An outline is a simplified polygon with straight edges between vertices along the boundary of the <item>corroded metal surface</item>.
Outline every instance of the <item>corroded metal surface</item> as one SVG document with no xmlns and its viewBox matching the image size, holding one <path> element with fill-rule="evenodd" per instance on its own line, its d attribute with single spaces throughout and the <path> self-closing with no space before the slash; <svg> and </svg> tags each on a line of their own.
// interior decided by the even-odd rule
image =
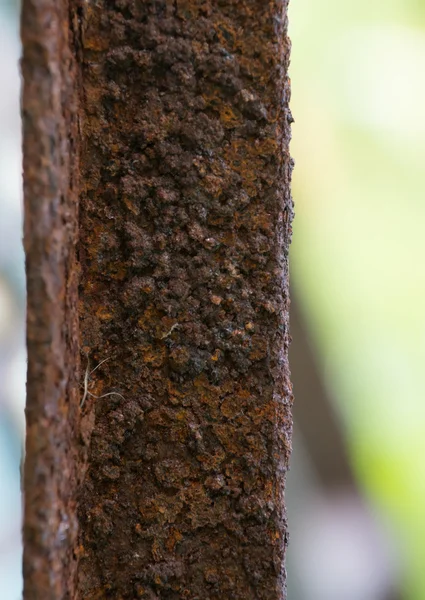
<svg viewBox="0 0 425 600">
<path fill-rule="evenodd" d="M 25 217 L 28 299 L 28 342 L 27 459 L 25 471 L 25 598 L 197 598 L 282 599 L 285 595 L 283 558 L 287 538 L 282 490 L 290 451 L 292 396 L 287 362 L 288 332 L 288 250 L 292 205 L 290 196 L 288 42 L 286 35 L 286 2 L 226 2 L 97 0 L 62 2 L 24 0 L 22 23 L 24 89 L 23 93 Z M 76 318 L 77 276 L 74 248 L 77 232 L 77 196 L 80 189 L 80 337 Z M 85 364 L 103 363 L 78 386 L 79 349 Z M 77 98 L 81 98 L 81 140 L 77 120 Z M 77 176 L 81 142 L 81 182 Z M 80 533 L 77 540 L 77 509 Z"/>
<path fill-rule="evenodd" d="M 279 600 L 285 597 L 284 553 L 287 537 L 283 491 L 290 450 L 292 396 L 288 365 L 288 250 L 292 205 L 290 194 L 288 45 L 285 1 L 241 0 L 211 2 L 192 0 L 90 0 L 81 6 L 83 105 L 82 173 L 85 180 L 80 209 L 80 329 L 82 353 L 93 366 L 108 358 L 91 376 L 90 393 L 82 409 L 85 420 L 95 419 L 94 431 L 85 431 L 90 445 L 89 465 L 79 502 L 80 528 L 78 598 L 244 599 Z"/>
<path fill-rule="evenodd" d="M 26 418 L 27 426 L 25 475 L 24 546 L 24 599 L 29 600 L 56 600 L 73 596 L 76 566 L 74 553 L 77 537 L 76 492 L 78 477 L 78 386 L 77 375 L 79 363 L 77 305 L 77 272 L 75 266 L 75 242 L 77 230 L 77 118 L 75 64 L 70 47 L 73 38 L 68 18 L 67 3 L 54 0 L 24 0 L 22 9 L 23 73 L 23 95 L 22 104 L 24 160 L 25 244 L 28 300 L 27 328 L 28 366 Z"/>
</svg>

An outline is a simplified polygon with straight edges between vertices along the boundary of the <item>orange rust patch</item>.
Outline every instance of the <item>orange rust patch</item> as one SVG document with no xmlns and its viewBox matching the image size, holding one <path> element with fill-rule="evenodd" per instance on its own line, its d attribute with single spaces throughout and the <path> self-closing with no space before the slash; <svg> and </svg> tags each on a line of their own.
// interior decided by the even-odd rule
<svg viewBox="0 0 425 600">
<path fill-rule="evenodd" d="M 176 546 L 183 538 L 183 537 L 180 531 L 176 528 L 171 528 L 170 533 L 167 539 L 165 544 L 167 549 L 170 553 L 174 551 Z"/>
<path fill-rule="evenodd" d="M 104 321 L 108 321 L 112 319 L 114 317 L 113 313 L 109 311 L 107 307 L 101 306 L 96 310 L 96 316 L 100 319 Z"/>
<path fill-rule="evenodd" d="M 140 347 L 142 361 L 154 367 L 160 367 L 164 362 L 166 354 L 165 348 L 161 346 L 160 347 L 156 347 L 150 344 L 146 344 Z"/>
</svg>

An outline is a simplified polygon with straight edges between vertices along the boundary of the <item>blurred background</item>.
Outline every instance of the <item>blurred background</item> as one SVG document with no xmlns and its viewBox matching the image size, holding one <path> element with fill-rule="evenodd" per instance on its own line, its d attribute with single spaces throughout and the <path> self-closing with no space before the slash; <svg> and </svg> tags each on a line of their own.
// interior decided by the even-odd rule
<svg viewBox="0 0 425 600">
<path fill-rule="evenodd" d="M 296 211 L 291 259 L 293 345 L 291 357 L 296 403 L 293 459 L 286 489 L 291 538 L 288 554 L 288 600 L 423 600 L 425 596 L 425 308 L 425 165 L 425 0 L 359 0 L 349 3 L 332 0 L 292 0 L 290 7 L 290 32 L 293 44 L 291 74 L 293 94 L 291 106 L 294 117 L 292 152 L 296 162 L 293 189 Z M 0 599 L 21 599 L 20 490 L 19 466 L 24 428 L 25 369 L 24 324 L 24 259 L 21 244 L 21 167 L 19 105 L 19 3 L 0 0 L 0 505 Z"/>
</svg>

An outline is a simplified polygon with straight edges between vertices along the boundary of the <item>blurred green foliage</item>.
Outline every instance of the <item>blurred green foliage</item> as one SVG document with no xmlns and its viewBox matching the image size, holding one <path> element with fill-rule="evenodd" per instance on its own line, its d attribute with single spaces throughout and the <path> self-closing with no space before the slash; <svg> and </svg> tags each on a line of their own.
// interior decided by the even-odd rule
<svg viewBox="0 0 425 600">
<path fill-rule="evenodd" d="M 291 74 L 293 93 L 291 106 L 294 117 L 292 152 L 296 162 L 293 190 L 296 214 L 291 261 L 292 278 L 310 324 L 326 378 L 342 416 L 359 480 L 398 541 L 396 550 L 400 556 L 406 600 L 425 599 L 425 342 L 425 234 L 424 169 L 425 133 L 425 2 L 421 0 L 360 0 L 351 4 L 336 0 L 292 0 L 290 7 L 290 31 L 293 44 Z"/>
</svg>

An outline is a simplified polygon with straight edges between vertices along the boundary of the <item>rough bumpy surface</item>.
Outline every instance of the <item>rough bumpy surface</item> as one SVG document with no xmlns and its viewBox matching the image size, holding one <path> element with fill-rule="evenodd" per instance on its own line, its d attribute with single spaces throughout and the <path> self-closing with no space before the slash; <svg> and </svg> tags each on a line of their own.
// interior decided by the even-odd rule
<svg viewBox="0 0 425 600">
<path fill-rule="evenodd" d="M 282 600 L 285 596 L 284 554 L 287 537 L 283 492 L 290 451 L 292 397 L 288 365 L 288 248 L 293 207 L 290 195 L 288 41 L 286 34 L 286 0 L 24 0 L 22 17 L 25 228 L 28 298 L 28 339 L 27 458 L 25 470 L 24 575 L 26 600 L 90 600 L 107 598 Z M 80 353 L 84 364 L 98 369 L 80 376 Z M 80 278 L 79 324 L 77 317 L 77 274 Z M 78 267 L 75 253 L 79 217 Z"/>
<path fill-rule="evenodd" d="M 292 395 L 288 367 L 288 248 L 293 207 L 290 195 L 288 41 L 286 34 L 286 0 L 69 0 L 24 0 L 23 17 L 24 130 L 29 371 L 28 376 L 25 541 L 25 598 L 94 600 L 104 598 L 282 600 L 285 596 L 284 555 L 287 537 L 283 493 L 290 449 Z M 85 378 L 87 393 L 76 382 L 79 367 L 76 310 L 76 268 L 74 250 L 77 228 L 78 156 L 81 176 L 78 256 L 80 275 L 80 349 L 84 366 L 99 367 Z M 80 533 L 77 547 L 77 510 Z"/>
<path fill-rule="evenodd" d="M 24 236 L 27 280 L 27 343 L 28 349 L 26 458 L 24 479 L 25 499 L 23 536 L 24 540 L 24 600 L 55 600 L 75 597 L 76 547 L 77 537 L 76 494 L 82 470 L 77 466 L 81 457 L 79 441 L 78 376 L 79 361 L 77 305 L 78 281 L 75 256 L 75 243 L 77 234 L 78 178 L 78 85 L 76 63 L 73 51 L 74 43 L 73 25 L 69 19 L 67 2 L 54 0 L 24 0 L 22 8 L 23 76 L 22 112 L 23 124 L 25 229 Z"/>
<path fill-rule="evenodd" d="M 292 395 L 288 374 L 288 249 L 292 211 L 290 193 L 288 43 L 286 35 L 286 2 L 255 0 L 91 0 L 82 10 L 83 77 L 83 135 L 82 162 L 86 187 L 80 206 L 81 316 L 81 347 L 94 364 L 109 358 L 93 375 L 93 394 L 121 393 L 87 401 L 83 411 L 95 413 L 87 475 L 79 506 L 81 538 L 78 590 L 81 598 L 123 598 L 277 600 L 285 597 L 283 558 L 286 541 L 283 489 L 290 449 Z"/>
</svg>

